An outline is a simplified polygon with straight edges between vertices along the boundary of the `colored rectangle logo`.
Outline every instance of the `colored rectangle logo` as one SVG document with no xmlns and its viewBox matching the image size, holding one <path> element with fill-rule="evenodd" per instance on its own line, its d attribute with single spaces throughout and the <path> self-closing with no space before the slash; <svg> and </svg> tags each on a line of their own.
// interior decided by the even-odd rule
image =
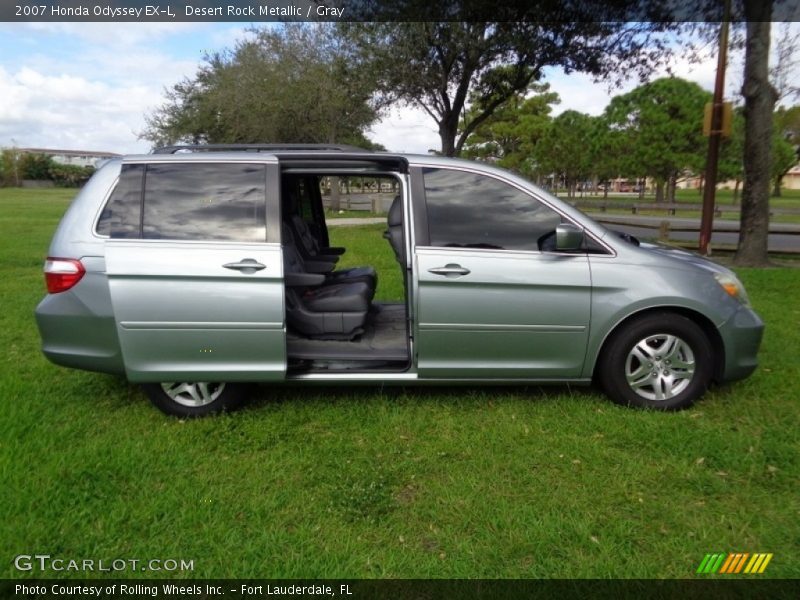
<svg viewBox="0 0 800 600">
<path fill-rule="evenodd" d="M 773 557 L 773 553 L 755 553 L 735 552 L 733 553 L 710 553 L 705 555 L 696 571 L 697 574 L 762 574 Z"/>
</svg>

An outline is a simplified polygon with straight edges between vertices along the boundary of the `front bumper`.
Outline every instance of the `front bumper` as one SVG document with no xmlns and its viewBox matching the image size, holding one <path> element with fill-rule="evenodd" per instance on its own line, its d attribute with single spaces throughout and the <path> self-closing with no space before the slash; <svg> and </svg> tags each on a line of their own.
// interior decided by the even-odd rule
<svg viewBox="0 0 800 600">
<path fill-rule="evenodd" d="M 725 361 L 721 381 L 728 382 L 742 379 L 751 375 L 758 365 L 757 356 L 761 342 L 765 325 L 761 319 L 752 309 L 743 306 L 729 319 L 718 330 L 723 341 L 725 352 Z"/>
</svg>

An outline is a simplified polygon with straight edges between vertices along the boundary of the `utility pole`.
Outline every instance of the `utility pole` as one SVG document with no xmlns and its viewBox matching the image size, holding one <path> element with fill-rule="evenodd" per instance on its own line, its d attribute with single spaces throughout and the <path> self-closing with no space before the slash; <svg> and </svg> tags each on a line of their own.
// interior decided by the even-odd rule
<svg viewBox="0 0 800 600">
<path fill-rule="evenodd" d="M 724 0 L 723 18 L 720 29 L 718 60 L 711 116 L 708 151 L 704 186 L 703 205 L 699 239 L 699 252 L 703 255 L 710 255 L 709 245 L 712 233 L 719 154 L 719 148 L 722 135 L 723 107 L 723 95 L 727 55 L 729 25 L 731 8 L 731 0 Z"/>
</svg>

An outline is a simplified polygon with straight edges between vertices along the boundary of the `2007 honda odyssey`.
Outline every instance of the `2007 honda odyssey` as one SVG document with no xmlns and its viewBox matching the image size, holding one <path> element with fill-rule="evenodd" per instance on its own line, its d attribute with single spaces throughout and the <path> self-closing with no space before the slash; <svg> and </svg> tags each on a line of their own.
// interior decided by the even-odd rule
<svg viewBox="0 0 800 600">
<path fill-rule="evenodd" d="M 173 147 L 109 162 L 94 175 L 73 202 L 56 231 L 45 266 L 48 294 L 35 311 L 46 357 L 58 365 L 122 375 L 143 386 L 157 407 L 169 413 L 188 417 L 236 407 L 244 400 L 248 382 L 372 382 L 404 384 L 435 382 L 600 383 L 612 400 L 628 405 L 666 409 L 684 408 L 701 396 L 712 381 L 733 381 L 753 372 L 764 325 L 751 308 L 741 283 L 731 271 L 690 253 L 618 235 L 516 175 L 479 163 L 439 157 L 376 153 L 341 146 L 258 146 Z M 385 242 L 395 254 L 404 287 L 393 303 L 374 300 L 379 278 L 373 264 L 341 270 L 336 264 L 347 248 L 330 247 L 319 183 L 332 177 L 369 177 L 387 182 L 397 192 L 388 212 Z"/>
</svg>

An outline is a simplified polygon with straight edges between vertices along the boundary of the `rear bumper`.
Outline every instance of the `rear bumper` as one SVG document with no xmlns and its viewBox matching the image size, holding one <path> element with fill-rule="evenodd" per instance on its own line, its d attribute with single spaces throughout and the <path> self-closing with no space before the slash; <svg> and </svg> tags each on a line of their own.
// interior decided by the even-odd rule
<svg viewBox="0 0 800 600">
<path fill-rule="evenodd" d="M 757 355 L 761 342 L 765 325 L 758 315 L 750 308 L 742 307 L 718 329 L 724 343 L 725 353 L 725 362 L 721 380 L 725 383 L 745 378 L 752 374 L 758 364 Z"/>
<path fill-rule="evenodd" d="M 40 302 L 34 313 L 42 342 L 42 350 L 47 359 L 57 365 L 84 370 L 124 375 L 125 371 L 119 347 L 115 321 L 112 314 L 105 315 L 94 311 L 71 291 L 48 295 Z"/>
</svg>

